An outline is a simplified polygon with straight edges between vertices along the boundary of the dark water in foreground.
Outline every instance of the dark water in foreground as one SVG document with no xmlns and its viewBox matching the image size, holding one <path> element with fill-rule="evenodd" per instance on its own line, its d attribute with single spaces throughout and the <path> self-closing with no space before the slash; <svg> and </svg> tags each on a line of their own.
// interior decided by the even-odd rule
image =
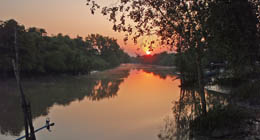
<svg viewBox="0 0 260 140">
<path fill-rule="evenodd" d="M 75 77 L 69 76 L 65 76 L 54 78 L 42 78 L 35 80 L 24 80 L 24 85 L 25 91 L 31 102 L 35 129 L 43 126 L 47 117 L 56 123 L 51 132 L 44 130 L 36 134 L 37 140 L 87 140 L 157 140 L 160 132 L 164 126 L 165 122 L 169 118 L 174 118 L 173 111 L 173 103 L 180 98 L 179 80 L 175 80 L 176 76 L 172 73 L 174 68 L 143 65 L 125 64 L 116 68 L 102 72 L 98 72 L 87 76 L 81 76 Z M 14 139 L 24 134 L 23 127 L 23 119 L 20 107 L 18 95 L 15 82 L 10 80 L 10 81 L 0 83 L 1 94 L 0 103 L 0 140 L 5 140 Z"/>
</svg>

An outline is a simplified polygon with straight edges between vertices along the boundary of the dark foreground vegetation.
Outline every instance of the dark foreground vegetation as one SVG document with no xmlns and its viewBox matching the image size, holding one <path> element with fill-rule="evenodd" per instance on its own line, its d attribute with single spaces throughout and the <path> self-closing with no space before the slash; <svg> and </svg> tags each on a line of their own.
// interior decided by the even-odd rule
<svg viewBox="0 0 260 140">
<path fill-rule="evenodd" d="M 125 63 L 128 62 L 130 57 L 122 50 L 115 39 L 98 35 L 90 35 L 84 39 L 79 36 L 73 39 L 66 35 L 59 34 L 54 36 L 48 36 L 46 31 L 43 29 L 32 27 L 26 29 L 23 25 L 18 24 L 15 20 L 9 20 L 0 22 L 0 76 L 5 77 L 13 75 L 12 60 L 14 57 L 15 51 L 14 53 L 15 32 L 17 32 L 17 37 L 16 41 L 20 53 L 20 57 L 21 73 L 26 75 L 55 74 L 59 73 L 80 74 L 88 73 L 93 70 L 101 70 L 117 66 L 121 63 Z"/>
</svg>

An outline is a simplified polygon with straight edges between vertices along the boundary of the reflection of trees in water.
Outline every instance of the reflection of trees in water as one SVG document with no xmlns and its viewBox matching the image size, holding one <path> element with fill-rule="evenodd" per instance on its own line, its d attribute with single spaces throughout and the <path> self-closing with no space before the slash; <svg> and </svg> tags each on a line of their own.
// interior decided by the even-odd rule
<svg viewBox="0 0 260 140">
<path fill-rule="evenodd" d="M 113 80 L 113 81 L 105 79 L 103 80 L 94 81 L 96 82 L 96 83 L 94 87 L 93 86 L 91 93 L 90 91 L 90 96 L 86 96 L 91 100 L 95 101 L 98 100 L 96 101 L 106 98 L 112 98 L 116 96 L 119 89 L 119 85 L 123 82 L 123 79 L 117 80 Z"/>
<path fill-rule="evenodd" d="M 155 76 L 157 76 L 162 79 L 166 79 L 169 76 L 174 77 L 175 75 L 174 71 L 175 73 L 174 67 L 161 66 L 151 65 L 142 65 L 138 66 L 134 69 L 141 70 L 147 73 L 151 73 Z"/>
<path fill-rule="evenodd" d="M 1 90 L 0 95 L 1 95 L 0 102 L 0 126 L 1 134 L 19 135 L 19 134 L 22 130 L 24 124 L 23 121 L 23 116 L 21 108 L 19 104 L 16 103 L 20 101 L 18 94 L 15 92 L 18 90 L 7 88 L 9 87 L 3 88 L 4 84 L 2 82 L 0 85 Z M 15 128 L 17 126 L 20 128 Z M 7 93 L 9 94 L 6 94 Z M 22 127 L 19 127 L 20 126 Z"/>
<path fill-rule="evenodd" d="M 173 110 L 173 114 L 174 118 L 170 119 L 167 118 L 165 121 L 165 125 L 160 132 L 159 137 L 162 140 L 187 140 L 196 139 L 201 140 L 205 138 L 202 138 L 192 137 L 192 134 L 190 126 L 191 121 L 195 120 L 196 118 L 201 116 L 203 115 L 202 108 L 201 97 L 199 93 L 197 91 L 195 87 L 181 87 L 180 92 L 180 96 L 179 100 L 174 103 Z M 227 98 L 222 95 L 220 95 L 217 93 L 212 93 L 206 92 L 206 97 L 207 109 L 210 110 L 218 107 L 227 104 Z"/>
<path fill-rule="evenodd" d="M 172 70 L 163 70 L 165 71 L 156 70 L 150 69 L 152 70 L 142 70 L 147 73 L 151 73 L 156 76 L 157 76 L 162 79 L 165 79 L 169 76 L 173 76 L 174 75 Z"/>
<path fill-rule="evenodd" d="M 129 70 L 124 70 L 112 69 L 107 72 L 103 72 L 99 74 L 95 75 L 96 74 L 85 77 L 66 77 L 46 78 L 39 81 L 35 82 L 35 80 L 28 80 L 24 82 L 25 91 L 26 95 L 31 101 L 33 117 L 34 119 L 40 116 L 48 115 L 49 108 L 56 104 L 65 106 L 76 100 L 82 100 L 86 97 L 92 101 L 96 101 L 117 96 L 117 93 L 119 89 L 119 86 L 129 74 Z M 19 136 L 23 129 L 23 118 L 22 111 L 20 108 L 20 99 L 17 92 L 15 81 L 11 81 L 2 82 L 0 88 L 1 93 L 0 104 L 0 126 L 1 134 L 5 135 L 9 135 Z"/>
<path fill-rule="evenodd" d="M 189 89 L 185 89 L 181 88 L 180 92 L 180 96 L 179 100 L 174 103 L 173 110 L 174 118 L 170 120 L 171 119 L 167 119 L 165 122 L 165 126 L 161 131 L 159 136 L 161 140 L 184 140 L 189 139 L 189 122 L 193 119 L 195 115 L 201 114 L 200 98 L 195 90 Z"/>
<path fill-rule="evenodd" d="M 171 74 L 174 70 L 166 68 L 146 65 L 136 65 L 129 64 L 125 65 L 121 65 L 120 67 L 106 71 L 93 74 L 88 76 L 72 77 L 68 76 L 60 77 L 45 77 L 38 79 L 24 80 L 24 86 L 26 95 L 31 101 L 33 117 L 34 119 L 40 116 L 44 116 L 48 115 L 50 109 L 54 104 L 66 106 L 72 102 L 77 100 L 80 101 L 84 99 L 85 97 L 92 101 L 97 101 L 108 98 L 112 98 L 116 96 L 120 86 L 129 75 L 130 69 L 135 68 L 138 70 L 142 70 L 148 73 L 152 73 L 164 79 Z M 5 135 L 9 135 L 19 136 L 23 129 L 23 118 L 22 111 L 20 105 L 20 98 L 17 92 L 16 83 L 13 79 L 8 81 L 0 82 L 0 126 L 1 134 Z"/>
</svg>

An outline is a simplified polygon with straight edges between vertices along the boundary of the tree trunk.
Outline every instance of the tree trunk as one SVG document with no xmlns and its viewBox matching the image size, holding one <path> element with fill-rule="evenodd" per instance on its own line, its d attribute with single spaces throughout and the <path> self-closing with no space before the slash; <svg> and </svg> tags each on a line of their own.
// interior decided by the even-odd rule
<svg viewBox="0 0 260 140">
<path fill-rule="evenodd" d="M 206 102 L 204 89 L 203 78 L 203 72 L 201 64 L 201 56 L 200 52 L 197 51 L 196 56 L 196 61 L 197 73 L 198 83 L 199 93 L 201 97 L 202 109 L 202 114 L 205 115 L 206 115 L 207 111 L 206 106 Z"/>
</svg>

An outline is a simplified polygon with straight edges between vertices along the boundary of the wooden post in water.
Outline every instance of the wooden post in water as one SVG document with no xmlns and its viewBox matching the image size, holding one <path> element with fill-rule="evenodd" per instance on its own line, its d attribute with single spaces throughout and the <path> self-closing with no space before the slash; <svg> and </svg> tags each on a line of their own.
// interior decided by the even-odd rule
<svg viewBox="0 0 260 140">
<path fill-rule="evenodd" d="M 16 60 L 12 59 L 13 67 L 14 72 L 18 87 L 21 96 L 21 100 L 22 104 L 21 105 L 23 110 L 24 118 L 25 134 L 26 140 L 36 140 L 36 138 L 34 132 L 34 127 L 33 127 L 31 111 L 30 104 L 29 102 L 27 103 L 23 89 L 20 78 L 19 60 L 19 51 L 17 45 L 17 35 L 16 26 L 14 29 L 14 45 L 15 55 L 15 59 Z M 30 129 L 30 136 L 29 133 L 29 127 Z"/>
</svg>

